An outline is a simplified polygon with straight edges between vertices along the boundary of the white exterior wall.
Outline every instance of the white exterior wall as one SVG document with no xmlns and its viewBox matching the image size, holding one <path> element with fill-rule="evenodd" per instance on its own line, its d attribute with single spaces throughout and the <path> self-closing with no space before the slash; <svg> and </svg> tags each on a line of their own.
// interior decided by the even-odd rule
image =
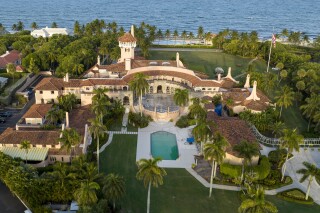
<svg viewBox="0 0 320 213">
<path fill-rule="evenodd" d="M 25 120 L 26 124 L 39 125 L 43 124 L 44 120 L 45 119 L 39 118 L 25 118 Z"/>
<path fill-rule="evenodd" d="M 36 90 L 35 92 L 35 96 L 36 104 L 42 104 L 41 99 L 43 99 L 45 104 L 52 101 L 52 98 L 56 104 L 57 102 L 58 104 L 58 100 L 57 99 L 60 94 L 61 94 L 60 92 L 55 90 L 55 92 L 54 90 L 52 95 L 51 91 L 46 90 L 42 90 L 42 94 L 40 94 L 40 90 Z"/>
</svg>

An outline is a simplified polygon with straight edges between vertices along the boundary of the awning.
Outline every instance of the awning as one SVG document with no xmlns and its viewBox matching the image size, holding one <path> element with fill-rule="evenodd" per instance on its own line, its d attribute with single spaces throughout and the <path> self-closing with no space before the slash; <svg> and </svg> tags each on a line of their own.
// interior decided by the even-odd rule
<svg viewBox="0 0 320 213">
<path fill-rule="evenodd" d="M 28 149 L 27 160 L 34 161 L 44 161 L 46 158 L 48 154 L 49 148 L 37 148 L 31 147 L 33 148 Z M 0 147 L 0 151 L 7 155 L 8 155 L 14 158 L 21 158 L 22 160 L 26 160 L 26 151 L 25 149 L 21 149 L 18 147 Z"/>
</svg>

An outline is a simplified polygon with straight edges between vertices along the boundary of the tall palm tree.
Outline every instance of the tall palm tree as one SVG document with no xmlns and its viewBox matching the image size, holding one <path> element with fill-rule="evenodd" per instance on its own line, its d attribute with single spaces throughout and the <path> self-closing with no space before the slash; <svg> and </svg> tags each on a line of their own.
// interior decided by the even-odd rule
<svg viewBox="0 0 320 213">
<path fill-rule="evenodd" d="M 175 89 L 175 93 L 173 98 L 176 105 L 181 106 L 179 107 L 183 107 L 187 105 L 189 100 L 189 93 L 187 89 Z"/>
<path fill-rule="evenodd" d="M 195 119 L 200 120 L 204 120 L 206 118 L 207 114 L 206 110 L 203 107 L 200 99 L 198 98 L 193 98 L 192 100 L 193 104 L 189 106 L 189 111 L 190 115 L 194 117 Z"/>
<path fill-rule="evenodd" d="M 211 143 L 206 143 L 204 147 L 204 155 L 206 159 L 211 159 L 212 161 L 212 168 L 210 182 L 210 186 L 209 197 L 211 197 L 212 191 L 212 186 L 213 178 L 217 177 L 216 176 L 217 165 L 222 163 L 226 155 L 226 153 L 225 151 L 227 147 L 229 144 L 227 140 L 218 132 L 217 132 L 212 139 Z"/>
<path fill-rule="evenodd" d="M 20 144 L 20 146 L 21 144 L 20 149 L 24 149 L 26 154 L 25 156 L 26 160 L 26 165 L 27 163 L 27 158 L 28 152 L 31 147 L 30 141 L 26 140 L 23 140 Z"/>
<path fill-rule="evenodd" d="M 201 144 L 201 155 L 203 152 L 204 143 L 208 140 L 206 139 L 210 138 L 212 135 L 212 133 L 208 122 L 204 120 L 200 120 L 194 128 L 193 127 L 192 133 L 197 142 L 200 142 Z"/>
<path fill-rule="evenodd" d="M 257 156 L 260 154 L 259 148 L 257 144 L 255 143 L 251 143 L 247 141 L 243 140 L 245 141 L 241 141 L 238 145 L 237 143 L 233 148 L 234 151 L 238 152 L 239 156 L 244 159 L 243 160 L 242 165 L 242 169 L 241 180 L 243 180 L 245 166 L 247 166 L 250 162 L 251 164 L 252 157 Z"/>
<path fill-rule="evenodd" d="M 96 101 L 93 101 L 92 106 L 91 104 L 91 109 L 96 116 L 97 117 L 98 117 L 100 122 L 103 123 L 103 119 L 107 112 L 107 108 L 110 104 L 109 100 L 105 97 L 102 98 Z"/>
<path fill-rule="evenodd" d="M 145 92 L 149 85 L 147 81 L 147 77 L 145 74 L 141 73 L 138 73 L 134 75 L 134 79 L 129 83 L 130 88 L 139 96 L 139 104 L 141 116 L 142 116 L 142 96 Z"/>
<path fill-rule="evenodd" d="M 99 162 L 100 150 L 100 145 L 99 140 L 102 135 L 104 135 L 107 130 L 106 126 L 104 126 L 102 122 L 98 119 L 97 118 L 93 119 L 89 119 L 90 124 L 89 131 L 93 135 L 97 142 L 97 160 L 98 174 L 99 172 Z"/>
<path fill-rule="evenodd" d="M 303 175 L 300 180 L 300 183 L 304 182 L 307 178 L 309 178 L 308 182 L 308 186 L 306 195 L 305 200 L 308 200 L 309 195 L 310 191 L 310 187 L 313 180 L 316 176 L 320 177 L 320 169 L 315 165 L 308 162 L 303 162 L 303 166 L 304 164 L 305 168 L 300 169 L 296 172 Z"/>
<path fill-rule="evenodd" d="M 123 197 L 125 193 L 125 183 L 124 178 L 116 174 L 112 173 L 107 175 L 104 181 L 104 185 L 102 190 L 106 198 L 112 200 L 113 204 L 113 208 L 115 211 L 115 202 Z"/>
<path fill-rule="evenodd" d="M 147 210 L 147 213 L 151 212 L 150 211 L 150 197 L 151 185 L 155 186 L 153 187 L 158 187 L 158 186 L 163 184 L 163 176 L 167 175 L 166 171 L 158 166 L 158 162 L 160 162 L 162 158 L 157 158 L 153 159 L 140 159 L 137 163 L 138 171 L 136 175 L 137 179 L 139 180 L 143 180 L 145 188 L 146 187 L 148 186 Z"/>
<path fill-rule="evenodd" d="M 58 141 L 62 143 L 61 149 L 63 150 L 64 149 L 68 152 L 70 152 L 70 164 L 72 160 L 72 156 L 74 149 L 74 147 L 78 145 L 80 142 L 80 136 L 78 132 L 73 128 L 69 128 L 62 131 L 61 132 L 61 136 Z"/>
<path fill-rule="evenodd" d="M 308 127 L 308 133 L 309 131 L 311 121 L 316 113 L 316 112 L 320 110 L 320 104 L 319 106 L 320 100 L 320 95 L 318 94 L 313 93 L 310 95 L 312 96 L 305 99 L 306 102 L 307 103 L 299 107 L 303 111 L 303 115 L 304 115 L 309 118 Z"/>
<path fill-rule="evenodd" d="M 275 99 L 277 100 L 276 103 L 276 104 L 280 106 L 280 118 L 282 113 L 283 105 L 286 108 L 292 105 L 294 98 L 294 93 L 292 89 L 293 88 L 287 87 L 289 86 L 285 86 L 281 88 L 281 90 L 276 91 L 276 94 Z"/>
<path fill-rule="evenodd" d="M 38 26 L 36 22 L 32 22 L 31 26 L 32 30 L 34 30 L 38 28 Z"/>
<path fill-rule="evenodd" d="M 265 212 L 263 213 L 277 213 L 278 211 L 276 206 L 270 202 L 265 200 L 265 193 L 263 187 L 259 186 L 258 186 L 256 190 L 253 190 L 253 194 L 252 196 L 248 196 L 247 199 L 243 200 L 238 210 L 239 213 L 246 213 L 250 212 L 259 213 Z"/>
<path fill-rule="evenodd" d="M 74 193 L 75 200 L 77 201 L 79 205 L 84 206 L 89 206 L 95 204 L 98 200 L 96 193 L 96 191 L 100 189 L 100 187 L 98 183 L 94 182 L 84 181 L 83 183 L 82 181 L 80 188 L 77 189 Z"/>
<path fill-rule="evenodd" d="M 272 126 L 272 130 L 273 128 L 272 135 L 273 133 L 275 138 L 280 135 L 283 131 L 283 130 L 285 127 L 284 123 L 280 121 L 275 122 Z"/>
<path fill-rule="evenodd" d="M 283 166 L 282 176 L 281 181 L 283 181 L 285 173 L 286 168 L 286 164 L 289 156 L 293 151 L 294 150 L 298 152 L 299 152 L 299 144 L 303 143 L 303 136 L 298 134 L 295 128 L 294 130 L 291 129 L 284 129 L 283 131 L 283 135 L 280 139 L 281 142 L 280 147 L 283 148 L 287 149 L 287 153 L 285 162 Z"/>
</svg>

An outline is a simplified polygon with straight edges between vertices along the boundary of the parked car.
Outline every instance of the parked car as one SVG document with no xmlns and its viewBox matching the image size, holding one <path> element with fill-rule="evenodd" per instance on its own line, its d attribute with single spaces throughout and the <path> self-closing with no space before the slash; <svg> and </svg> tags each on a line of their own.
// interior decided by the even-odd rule
<svg viewBox="0 0 320 213">
<path fill-rule="evenodd" d="M 0 117 L 0 123 L 5 123 L 6 122 L 5 118 Z"/>
</svg>

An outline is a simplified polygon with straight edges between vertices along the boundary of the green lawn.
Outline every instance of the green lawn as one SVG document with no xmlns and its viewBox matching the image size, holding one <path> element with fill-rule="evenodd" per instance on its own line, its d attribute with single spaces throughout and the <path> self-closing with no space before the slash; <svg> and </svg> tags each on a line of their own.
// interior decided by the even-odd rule
<svg viewBox="0 0 320 213">
<path fill-rule="evenodd" d="M 185 169 L 166 169 L 168 174 L 164 180 L 164 184 L 158 188 L 152 188 L 151 193 L 151 212 L 206 212 L 221 212 L 232 213 L 236 212 L 240 202 L 238 192 L 219 190 L 214 190 L 212 198 L 208 199 L 208 189 L 204 187 L 192 176 Z M 126 195 L 121 204 L 123 212 L 145 212 L 146 208 L 147 190 L 140 181 L 137 181 L 135 176 L 137 171 L 135 163 L 136 159 L 136 155 L 137 135 L 114 135 L 113 141 L 100 156 L 101 164 L 101 171 L 106 173 L 115 172 L 125 177 L 126 181 Z M 305 205 L 292 203 L 280 200 L 275 196 L 268 196 L 268 199 L 277 205 L 280 212 L 310 213 L 320 211 L 320 207 L 316 205 Z"/>
<path fill-rule="evenodd" d="M 180 56 L 183 60 L 186 67 L 192 70 L 203 72 L 209 75 L 210 78 L 215 78 L 215 74 L 214 71 L 216 67 L 222 67 L 227 74 L 228 67 L 232 67 L 232 74 L 234 77 L 240 74 L 247 69 L 248 63 L 252 60 L 249 58 L 243 58 L 239 56 L 230 55 L 230 54 L 211 52 L 189 52 L 179 52 Z M 169 60 L 175 57 L 175 52 L 169 51 L 150 51 L 150 59 L 161 60 Z M 253 63 L 257 71 L 266 71 L 266 66 L 265 62 L 260 60 L 253 61 Z"/>
</svg>

